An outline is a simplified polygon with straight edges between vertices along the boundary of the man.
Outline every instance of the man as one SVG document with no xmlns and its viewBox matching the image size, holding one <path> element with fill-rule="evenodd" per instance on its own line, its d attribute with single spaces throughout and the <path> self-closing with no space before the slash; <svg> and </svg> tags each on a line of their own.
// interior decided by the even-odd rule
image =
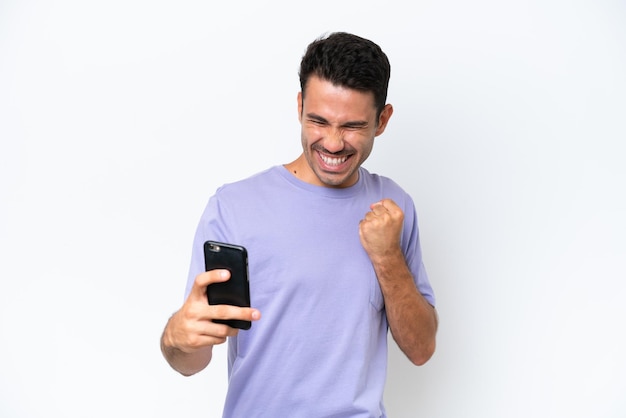
<svg viewBox="0 0 626 418">
<path fill-rule="evenodd" d="M 382 396 L 386 377 L 388 329 L 406 356 L 417 365 L 424 364 L 434 353 L 437 324 L 434 295 L 422 262 L 416 213 L 412 199 L 392 180 L 370 173 L 361 166 L 371 152 L 375 138 L 383 133 L 394 110 L 386 100 L 391 65 L 382 50 L 375 43 L 349 33 L 334 33 L 311 42 L 301 62 L 298 105 L 303 153 L 292 163 L 271 168 L 242 181 L 222 186 L 209 201 L 197 228 L 184 305 L 169 319 L 161 339 L 162 352 L 171 366 L 185 376 L 200 372 L 210 363 L 213 346 L 228 341 L 229 385 L 223 417 L 386 417 Z M 227 270 L 204 271 L 203 244 L 208 239 L 244 245 L 248 250 L 252 308 L 207 304 L 206 285 L 229 279 Z M 254 321 L 250 330 L 239 330 L 211 321 L 226 318 Z"/>
</svg>

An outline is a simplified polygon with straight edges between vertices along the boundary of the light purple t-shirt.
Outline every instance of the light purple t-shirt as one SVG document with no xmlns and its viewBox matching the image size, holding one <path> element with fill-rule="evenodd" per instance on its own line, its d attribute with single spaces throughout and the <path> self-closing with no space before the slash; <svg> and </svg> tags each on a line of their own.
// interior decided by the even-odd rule
<svg viewBox="0 0 626 418">
<path fill-rule="evenodd" d="M 190 289 L 195 276 L 204 270 L 203 243 L 208 239 L 243 245 L 248 249 L 251 299 L 252 306 L 261 310 L 262 318 L 252 324 L 252 328 L 228 340 L 229 385 L 223 416 L 228 418 L 281 417 L 385 417 L 383 397 L 387 366 L 387 341 L 388 327 L 381 290 L 369 259 L 360 242 L 358 228 L 371 203 L 387 198 L 393 199 L 405 213 L 405 224 L 401 239 L 402 248 L 419 290 L 432 305 L 436 302 L 422 261 L 416 213 L 412 199 L 392 180 L 360 169 L 358 182 L 353 187 L 338 189 L 315 186 L 298 180 L 282 166 L 276 166 L 244 180 L 222 186 L 209 201 L 199 223 L 194 242 L 186 294 Z"/>
</svg>

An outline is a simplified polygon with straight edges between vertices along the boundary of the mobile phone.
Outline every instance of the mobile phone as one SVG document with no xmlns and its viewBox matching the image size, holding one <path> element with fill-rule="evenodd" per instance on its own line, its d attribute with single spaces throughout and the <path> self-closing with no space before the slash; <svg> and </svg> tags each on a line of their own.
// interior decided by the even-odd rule
<svg viewBox="0 0 626 418">
<path fill-rule="evenodd" d="M 231 275 L 230 279 L 224 282 L 214 283 L 207 286 L 207 297 L 209 305 L 217 305 L 221 304 L 232 305 L 242 307 L 250 307 L 250 295 L 248 273 L 248 256 L 246 248 L 240 245 L 213 241 L 208 240 L 204 244 L 205 265 L 206 271 L 217 269 L 224 269 L 229 270 Z M 213 322 L 225 324 L 232 327 L 246 330 L 251 328 L 251 321 L 235 320 L 226 320 L 214 319 Z"/>
</svg>

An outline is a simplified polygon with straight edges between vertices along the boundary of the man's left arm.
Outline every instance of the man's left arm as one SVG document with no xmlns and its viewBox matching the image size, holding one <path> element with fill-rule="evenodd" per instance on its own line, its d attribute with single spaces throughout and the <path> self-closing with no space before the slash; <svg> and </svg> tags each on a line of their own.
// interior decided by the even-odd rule
<svg viewBox="0 0 626 418">
<path fill-rule="evenodd" d="M 389 198 L 371 205 L 371 211 L 366 214 L 359 227 L 361 243 L 368 254 L 378 279 L 384 299 L 387 317 L 392 335 L 401 349 L 414 364 L 421 365 L 427 362 L 434 353 L 438 321 L 435 309 L 422 295 L 417 288 L 402 251 L 400 241 L 404 218 L 402 210 Z"/>
</svg>

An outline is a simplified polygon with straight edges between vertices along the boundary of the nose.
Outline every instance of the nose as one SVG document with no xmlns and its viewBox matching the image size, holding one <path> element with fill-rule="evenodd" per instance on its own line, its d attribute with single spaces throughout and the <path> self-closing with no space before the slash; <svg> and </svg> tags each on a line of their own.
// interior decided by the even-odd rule
<svg viewBox="0 0 626 418">
<path fill-rule="evenodd" d="M 324 141 L 324 147 L 328 152 L 333 153 L 339 152 L 343 150 L 344 146 L 343 133 L 341 129 L 330 129 Z"/>
</svg>

